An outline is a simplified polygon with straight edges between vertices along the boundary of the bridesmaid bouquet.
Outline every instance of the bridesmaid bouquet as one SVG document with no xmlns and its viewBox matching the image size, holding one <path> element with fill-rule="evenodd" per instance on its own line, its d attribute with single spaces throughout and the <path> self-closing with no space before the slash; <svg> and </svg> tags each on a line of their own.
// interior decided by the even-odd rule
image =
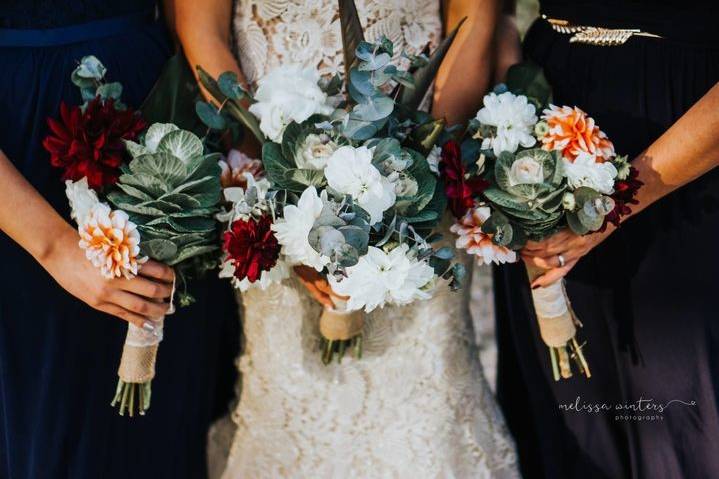
<svg viewBox="0 0 719 479">
<path fill-rule="evenodd" d="M 339 361 L 348 350 L 361 357 L 363 314 L 388 305 L 403 305 L 430 297 L 440 277 L 456 287 L 464 273 L 460 264 L 452 264 L 452 250 L 431 246 L 440 236 L 430 234 L 446 205 L 430 160 L 438 155 L 437 141 L 445 125 L 417 109 L 454 34 L 433 58 L 406 56 L 413 72 L 393 65 L 394 44 L 385 37 L 374 43 L 365 42 L 353 2 L 340 2 L 347 70 L 344 78 L 321 79 L 317 69 L 283 64 L 260 80 L 253 95 L 243 90 L 233 73 L 222 74 L 216 82 L 200 69 L 200 79 L 219 107 L 201 101 L 196 112 L 209 128 L 224 130 L 232 122 L 239 122 L 263 144 L 261 165 L 232 151 L 224 164 L 228 185 L 223 194 L 231 206 L 220 218 L 229 224 L 223 240 L 224 259 L 221 275 L 230 278 L 241 291 L 253 286 L 264 288 L 287 277 L 291 266 L 317 298 L 322 298 L 324 309 L 319 322 L 323 362 L 329 363 L 336 354 Z"/>
<path fill-rule="evenodd" d="M 63 104 L 61 108 L 61 120 L 48 119 L 51 133 L 44 141 L 44 146 L 51 154 L 51 164 L 62 168 L 72 215 L 78 226 L 81 247 L 90 261 L 106 278 L 123 277 L 132 280 L 148 257 L 167 264 L 175 269 L 180 305 L 190 304 L 192 298 L 187 291 L 187 278 L 216 266 L 218 252 L 215 216 L 220 198 L 220 172 L 216 155 L 205 155 L 202 140 L 172 124 L 156 123 L 147 128 L 139 115 L 118 102 L 122 89 L 118 83 L 104 83 L 105 68 L 95 57 L 85 57 L 73 74 L 73 80 L 81 89 L 85 104 L 71 108 Z M 118 405 L 120 414 L 144 414 L 150 405 L 151 382 L 155 374 L 155 359 L 162 336 L 164 318 L 154 318 L 155 328 L 150 331 L 129 324 L 119 369 L 119 382 L 112 405 Z"/>
<path fill-rule="evenodd" d="M 508 76 L 508 84 L 499 86 L 484 98 L 484 106 L 470 123 L 465 140 L 460 144 L 451 140 L 444 145 L 440 167 L 451 209 L 457 220 L 451 230 L 458 235 L 456 245 L 475 255 L 480 264 L 515 262 L 516 253 L 528 240 L 539 241 L 567 227 L 580 236 L 604 230 L 609 222 L 618 226 L 622 216 L 630 213 L 628 204 L 636 204 L 635 195 L 642 183 L 637 180 L 637 173 L 624 156 L 617 156 L 612 143 L 587 114 L 577 107 L 549 105 L 550 90 L 537 67 L 524 64 L 513 67 Z M 590 370 L 576 336 L 579 321 L 571 307 L 562 280 L 547 287 L 531 290 L 542 339 L 549 347 L 554 379 L 571 377 L 570 359 L 575 360 L 581 373 L 590 378 Z M 530 281 L 544 272 L 527 265 Z"/>
</svg>

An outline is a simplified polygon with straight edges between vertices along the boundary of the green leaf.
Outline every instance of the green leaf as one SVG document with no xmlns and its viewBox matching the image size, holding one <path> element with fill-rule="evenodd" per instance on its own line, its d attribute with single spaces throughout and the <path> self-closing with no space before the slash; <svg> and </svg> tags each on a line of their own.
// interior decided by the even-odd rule
<svg viewBox="0 0 719 479">
<path fill-rule="evenodd" d="M 392 99 L 383 94 L 379 94 L 369 97 L 365 97 L 363 102 L 356 104 L 350 115 L 351 118 L 363 121 L 372 122 L 382 120 L 390 116 L 394 109 L 395 104 Z"/>
<path fill-rule="evenodd" d="M 213 104 L 203 101 L 198 101 L 195 108 L 196 112 L 200 119 L 208 128 L 216 130 L 224 130 L 227 126 L 226 120 Z"/>
<path fill-rule="evenodd" d="M 177 126 L 171 123 L 153 123 L 148 129 L 145 135 L 144 142 L 145 147 L 148 152 L 152 153 L 156 152 L 160 142 L 166 135 L 174 131 L 180 130 Z"/>
<path fill-rule="evenodd" d="M 497 185 L 501 190 L 506 191 L 513 187 L 510 179 L 511 172 L 511 168 L 515 158 L 513 154 L 504 150 L 495 161 L 494 170 L 494 174 Z"/>
<path fill-rule="evenodd" d="M 463 18 L 454 30 L 442 41 L 434 52 L 426 65 L 418 69 L 414 74 L 414 88 L 403 88 L 401 94 L 399 103 L 412 110 L 418 109 L 433 82 L 441 64 L 450 48 L 459 30 L 467 18 Z"/>
<path fill-rule="evenodd" d="M 168 214 L 170 218 L 179 218 L 202 217 L 206 217 L 214 215 L 219 209 L 212 207 L 198 207 Z"/>
<path fill-rule="evenodd" d="M 177 246 L 169 240 L 161 239 L 153 239 L 145 241 L 141 241 L 140 246 L 143 253 L 153 259 L 161 262 L 165 262 L 173 258 L 177 253 Z"/>
<path fill-rule="evenodd" d="M 280 145 L 270 142 L 263 144 L 262 155 L 262 162 L 268 179 L 276 189 L 287 189 L 291 191 L 304 191 L 305 185 L 300 184 L 287 179 L 286 173 L 294 168 L 294 164 L 290 162 L 283 154 Z"/>
<path fill-rule="evenodd" d="M 584 208 L 580 208 L 576 213 L 577 217 L 583 226 L 587 228 L 590 231 L 595 231 L 599 229 L 602 225 L 604 221 L 604 217 L 600 214 L 590 215 L 586 212 Z"/>
<path fill-rule="evenodd" d="M 124 140 L 125 146 L 131 157 L 135 158 L 141 155 L 151 153 L 151 151 L 142 145 L 129 140 Z"/>
<path fill-rule="evenodd" d="M 510 67 L 507 73 L 507 79 L 506 83 L 509 90 L 516 94 L 522 94 L 533 100 L 538 108 L 548 104 L 551 98 L 551 88 L 543 73 L 542 68 L 531 62 L 523 62 Z"/>
<path fill-rule="evenodd" d="M 210 218 L 171 218 L 168 216 L 155 219 L 147 223 L 148 226 L 164 227 L 167 226 L 179 233 L 202 233 L 214 231 L 216 227 L 216 222 Z"/>
<path fill-rule="evenodd" d="M 415 149 L 426 155 L 430 152 L 437 142 L 440 136 L 443 132 L 447 121 L 443 120 L 435 120 L 421 125 L 414 129 L 411 134 L 412 143 Z"/>
<path fill-rule="evenodd" d="M 187 181 L 199 179 L 208 176 L 214 176 L 219 177 L 221 173 L 221 169 L 218 163 L 221 155 L 218 153 L 216 154 L 211 154 L 192 158 L 187 164 Z"/>
<path fill-rule="evenodd" d="M 219 104 L 225 104 L 224 111 L 240 123 L 252 133 L 261 144 L 268 141 L 259 127 L 259 123 L 253 115 L 237 101 L 232 99 L 228 99 L 221 91 L 218 84 L 213 77 L 198 65 L 196 68 L 200 82 L 215 100 Z"/>
<path fill-rule="evenodd" d="M 141 201 L 150 201 L 154 197 L 141 190 L 128 184 L 124 184 L 119 182 L 116 185 L 117 187 L 129 195 L 138 199 Z"/>
<path fill-rule="evenodd" d="M 355 65 L 357 60 L 355 54 L 360 43 L 364 41 L 364 35 L 360 20 L 354 0 L 339 0 L 339 12 L 344 56 L 345 74 L 346 79 L 350 79 L 350 71 Z"/>
<path fill-rule="evenodd" d="M 407 171 L 408 174 L 414 178 L 418 185 L 418 190 L 413 199 L 413 204 L 409 211 L 410 215 L 415 215 L 426 207 L 432 199 L 437 188 L 437 177 L 431 171 L 425 157 L 416 151 L 409 149 L 405 149 L 412 157 L 413 161 Z"/>
<path fill-rule="evenodd" d="M 184 181 L 186 177 L 186 169 L 185 165 L 180 159 L 169 153 L 160 152 L 148 155 L 143 155 L 130 162 L 130 168 L 133 173 L 144 173 L 166 184 L 174 187 Z"/>
<path fill-rule="evenodd" d="M 118 101 L 121 97 L 123 89 L 122 85 L 118 82 L 113 82 L 111 83 L 107 83 L 99 86 L 96 91 L 96 94 L 101 96 L 101 98 L 106 99 L 111 98 Z"/>
<path fill-rule="evenodd" d="M 155 208 L 162 211 L 166 215 L 174 212 L 178 212 L 182 211 L 182 207 L 173 203 L 166 201 L 157 199 L 141 203 L 136 206 L 142 207 Z"/>
<path fill-rule="evenodd" d="M 124 174 L 119 177 L 118 183 L 132 186 L 141 190 L 154 198 L 158 197 L 171 190 L 171 186 L 156 177 L 147 173 L 137 172 L 139 173 Z"/>
<path fill-rule="evenodd" d="M 196 245 L 182 248 L 179 252 L 175 258 L 168 262 L 168 265 L 173 266 L 177 265 L 177 264 L 192 258 L 202 255 L 214 252 L 218 250 L 218 246 L 208 245 Z"/>
<path fill-rule="evenodd" d="M 228 71 L 221 74 L 218 78 L 217 83 L 220 90 L 226 97 L 237 100 L 241 99 L 244 95 L 244 91 L 239 83 L 237 75 L 235 72 Z"/>
<path fill-rule="evenodd" d="M 173 194 L 184 193 L 196 197 L 198 194 L 209 193 L 220 195 L 221 189 L 220 181 L 219 177 L 211 176 L 206 177 L 195 180 L 184 182 L 175 188 L 171 193 Z"/>
<path fill-rule="evenodd" d="M 200 208 L 201 204 L 198 200 L 191 196 L 186 194 L 180 193 L 170 193 L 163 195 L 157 199 L 161 200 L 178 205 L 182 208 L 187 209 Z"/>
<path fill-rule="evenodd" d="M 202 156 L 204 149 L 201 140 L 196 136 L 190 132 L 182 130 L 177 130 L 169 133 L 162 138 L 157 148 L 157 153 L 164 152 L 169 153 L 183 161 L 186 165 L 195 157 Z"/>
<path fill-rule="evenodd" d="M 580 236 L 586 235 L 590 230 L 584 225 L 575 212 L 569 212 L 566 214 L 567 222 L 568 226 L 574 233 Z"/>
<path fill-rule="evenodd" d="M 302 169 L 291 169 L 286 171 L 284 175 L 285 179 L 308 186 L 322 187 L 325 183 L 325 178 L 322 170 Z"/>
<path fill-rule="evenodd" d="M 141 107 L 143 118 L 150 124 L 160 122 L 175 124 L 182 129 L 193 132 L 199 135 L 204 134 L 204 129 L 195 112 L 195 101 L 201 97 L 196 79 L 181 50 L 167 61 L 158 79 Z"/>
<path fill-rule="evenodd" d="M 389 64 L 391 57 L 386 53 L 372 54 L 368 59 L 360 63 L 358 67 L 359 71 L 375 71 L 380 69 Z"/>
<path fill-rule="evenodd" d="M 360 255 L 364 255 L 367 253 L 368 249 L 369 236 L 367 231 L 362 227 L 351 225 L 339 227 L 339 230 L 344 237 L 346 242 L 352 246 Z"/>
<path fill-rule="evenodd" d="M 131 213 L 136 213 L 142 215 L 156 217 L 165 215 L 165 212 L 157 208 L 150 207 L 139 204 L 118 203 L 117 206 L 124 211 Z"/>
<path fill-rule="evenodd" d="M 107 71 L 106 67 L 102 64 L 98 58 L 92 55 L 89 55 L 82 58 L 77 68 L 72 72 L 71 77 L 74 84 L 81 88 L 87 86 L 87 82 L 96 83 L 101 81 L 104 77 Z"/>
</svg>

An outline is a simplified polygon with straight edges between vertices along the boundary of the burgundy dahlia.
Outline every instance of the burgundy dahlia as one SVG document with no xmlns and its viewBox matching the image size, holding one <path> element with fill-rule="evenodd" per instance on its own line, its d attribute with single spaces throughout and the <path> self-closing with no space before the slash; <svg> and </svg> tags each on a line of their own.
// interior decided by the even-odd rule
<svg viewBox="0 0 719 479">
<path fill-rule="evenodd" d="M 271 228 L 272 222 L 270 216 L 263 216 L 258 220 L 251 218 L 247 220 L 237 220 L 232 223 L 230 230 L 224 233 L 223 242 L 223 249 L 235 268 L 234 276 L 239 280 L 246 278 L 251 282 L 255 282 L 260 278 L 262 271 L 268 271 L 274 267 L 278 259 L 280 251 L 280 246 Z"/>
<path fill-rule="evenodd" d="M 614 187 L 614 193 L 610 195 L 615 202 L 615 207 L 605 218 L 604 223 L 599 231 L 604 231 L 609 222 L 618 227 L 622 217 L 632 213 L 632 209 L 627 205 L 634 204 L 638 204 L 638 200 L 636 199 L 636 195 L 643 182 L 638 179 L 638 172 L 634 167 L 630 167 L 629 174 L 626 179 L 616 181 Z"/>
<path fill-rule="evenodd" d="M 474 206 L 475 198 L 479 195 L 489 186 L 488 182 L 478 177 L 468 178 L 466 169 L 462 162 L 460 146 L 456 141 L 450 140 L 444 144 L 442 149 L 440 167 L 441 173 L 444 183 L 445 193 L 449 201 L 449 207 L 453 214 L 457 218 L 462 218 L 468 210 Z"/>
<path fill-rule="evenodd" d="M 49 118 L 48 123 L 51 133 L 43 140 L 43 146 L 51 155 L 50 161 L 52 165 L 63 169 L 63 179 L 77 181 L 86 175 L 90 188 L 97 189 L 116 182 L 119 176 L 119 166 L 128 158 L 123 140 L 135 140 L 146 125 L 140 116 L 131 109 L 117 110 L 113 99 L 103 100 L 98 97 L 88 103 L 84 113 L 79 106 L 70 107 L 63 102 L 60 108 L 60 120 Z"/>
</svg>

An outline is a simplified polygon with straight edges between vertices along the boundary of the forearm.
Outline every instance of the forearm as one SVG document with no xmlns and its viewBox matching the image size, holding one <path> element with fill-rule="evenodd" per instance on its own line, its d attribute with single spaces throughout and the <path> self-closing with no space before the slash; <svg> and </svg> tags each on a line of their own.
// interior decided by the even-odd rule
<svg viewBox="0 0 719 479">
<path fill-rule="evenodd" d="M 232 71 L 238 74 L 240 81 L 244 83 L 244 78 L 230 47 L 231 34 L 232 2 L 228 0 L 206 0 L 200 3 L 195 0 L 174 0 L 173 4 L 175 23 L 177 30 L 177 34 L 189 63 L 193 68 L 199 65 L 215 78 L 225 71 Z"/>
<path fill-rule="evenodd" d="M 0 150 L 0 229 L 34 257 L 40 264 L 45 264 L 52 253 L 54 244 L 66 235 L 74 233 L 74 229 L 60 216 L 20 173 L 5 155 Z"/>
<path fill-rule="evenodd" d="M 639 179 L 645 183 L 636 196 L 640 204 L 633 208 L 633 216 L 654 202 L 711 170 L 719 164 L 719 84 L 717 84 L 667 131 L 633 162 L 639 173 Z"/>
<path fill-rule="evenodd" d="M 450 125 L 461 123 L 472 117 L 490 85 L 494 60 L 494 50 L 493 45 L 497 21 L 500 11 L 500 0 L 448 0 L 447 17 L 447 31 L 451 30 L 463 17 L 467 18 L 442 64 L 437 76 L 435 87 L 433 113 L 436 117 L 445 117 Z"/>
</svg>

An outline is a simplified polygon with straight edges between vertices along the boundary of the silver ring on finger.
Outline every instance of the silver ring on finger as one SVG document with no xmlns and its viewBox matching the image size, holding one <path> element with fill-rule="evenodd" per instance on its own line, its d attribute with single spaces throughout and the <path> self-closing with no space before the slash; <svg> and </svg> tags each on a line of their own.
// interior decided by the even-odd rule
<svg viewBox="0 0 719 479">
<path fill-rule="evenodd" d="M 558 254 L 557 257 L 559 264 L 560 267 L 564 267 L 566 263 L 566 261 L 562 254 Z"/>
</svg>

